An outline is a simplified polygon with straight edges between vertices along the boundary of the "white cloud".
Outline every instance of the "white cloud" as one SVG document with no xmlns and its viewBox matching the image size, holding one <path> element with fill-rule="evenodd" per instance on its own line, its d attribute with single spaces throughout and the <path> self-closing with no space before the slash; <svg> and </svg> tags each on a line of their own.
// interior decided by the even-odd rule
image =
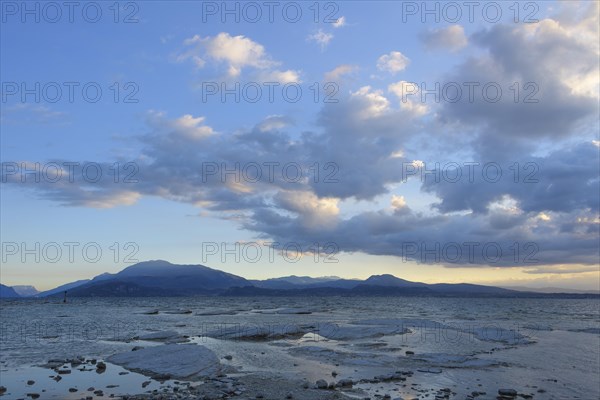
<svg viewBox="0 0 600 400">
<path fill-rule="evenodd" d="M 176 56 L 176 62 L 191 60 L 199 68 L 203 68 L 209 60 L 217 64 L 224 63 L 227 68 L 227 77 L 236 78 L 240 76 L 245 68 L 251 68 L 261 71 L 261 76 L 268 80 L 283 83 L 295 82 L 299 81 L 299 72 L 291 70 L 282 71 L 275 69 L 282 63 L 273 60 L 262 45 L 242 35 L 232 36 L 228 33 L 222 32 L 213 37 L 203 37 L 196 35 L 184 41 L 184 45 L 191 48 L 187 51 Z"/>
<path fill-rule="evenodd" d="M 343 64 L 338 66 L 324 75 L 324 82 L 336 82 L 340 80 L 344 75 L 347 75 L 357 70 L 359 68 L 356 66 L 347 64 Z"/>
<path fill-rule="evenodd" d="M 323 31 L 322 29 L 319 29 L 316 33 L 312 34 L 307 37 L 307 40 L 316 42 L 316 43 L 320 45 L 322 51 L 323 50 L 324 50 L 330 42 L 333 39 L 334 35 Z"/>
<path fill-rule="evenodd" d="M 91 193 L 88 199 L 82 202 L 84 206 L 94 208 L 113 208 L 119 206 L 127 206 L 135 204 L 141 196 L 140 193 L 132 191 L 121 191 L 116 193 Z"/>
<path fill-rule="evenodd" d="M 420 90 L 418 85 L 403 80 L 389 85 L 388 87 L 388 91 L 396 95 L 400 100 L 400 105 L 401 109 L 408 111 L 415 116 L 422 116 L 428 113 L 429 109 L 426 104 L 420 101 L 420 96 L 416 96 Z"/>
<path fill-rule="evenodd" d="M 172 120 L 167 119 L 165 113 L 156 111 L 150 111 L 148 114 L 150 120 L 152 124 L 164 130 L 169 134 L 180 136 L 192 140 L 201 140 L 215 133 L 213 129 L 210 126 L 204 125 L 205 117 L 195 117 L 189 114 L 186 114 L 176 119 Z"/>
<path fill-rule="evenodd" d="M 378 117 L 389 111 L 389 100 L 384 96 L 382 90 L 374 90 L 369 86 L 363 86 L 358 91 L 351 93 L 351 97 L 356 100 L 360 100 L 362 102 L 360 111 L 359 112 L 359 117 L 365 119 Z"/>
<path fill-rule="evenodd" d="M 284 128 L 290 124 L 290 119 L 282 115 L 271 115 L 267 117 L 267 118 L 257 125 L 258 130 L 262 132 L 267 132 L 277 130 Z"/>
<path fill-rule="evenodd" d="M 342 17 L 338 18 L 336 22 L 333 23 L 333 25 L 335 28 L 339 28 L 345 26 L 346 24 L 346 19 L 343 15 Z"/>
<path fill-rule="evenodd" d="M 378 59 L 377 64 L 377 68 L 382 71 L 386 71 L 395 74 L 405 69 L 408 65 L 410 61 L 405 55 L 398 51 L 393 51 L 388 54 L 383 55 Z"/>
<path fill-rule="evenodd" d="M 301 83 L 300 73 L 298 71 L 290 70 L 283 71 L 277 70 L 273 70 L 271 71 L 266 71 L 259 73 L 259 79 L 264 82 L 277 82 L 282 84 L 291 83 Z"/>
<path fill-rule="evenodd" d="M 407 206 L 404 196 L 402 196 L 392 195 L 391 204 L 392 208 L 395 210 L 400 210 L 406 208 Z"/>
<path fill-rule="evenodd" d="M 435 29 L 429 30 L 421 36 L 421 39 L 427 48 L 432 49 L 442 49 L 452 51 L 452 52 L 457 51 L 465 47 L 468 43 L 468 41 L 463 28 L 461 25 L 452 25 L 445 28 Z"/>
<path fill-rule="evenodd" d="M 301 224 L 307 228 L 316 229 L 316 228 L 323 229 L 333 229 L 340 211 L 338 205 L 340 199 L 334 198 L 319 198 L 314 193 L 307 191 L 282 191 L 276 197 L 278 205 L 288 210 L 297 214 L 301 217 Z"/>
</svg>

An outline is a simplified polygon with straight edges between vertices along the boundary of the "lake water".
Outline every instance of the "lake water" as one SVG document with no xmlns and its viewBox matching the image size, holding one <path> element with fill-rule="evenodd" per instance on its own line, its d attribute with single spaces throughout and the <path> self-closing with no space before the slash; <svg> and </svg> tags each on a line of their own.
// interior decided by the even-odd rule
<svg viewBox="0 0 600 400">
<path fill-rule="evenodd" d="M 159 388 L 161 384 L 155 381 L 142 390 L 140 383 L 148 379 L 138 373 L 118 374 L 126 370 L 110 364 L 105 374 L 74 371 L 57 383 L 51 377 L 53 371 L 39 367 L 49 360 L 82 357 L 104 359 L 113 354 L 130 351 L 133 346 L 160 346 L 166 341 L 187 341 L 205 346 L 215 353 L 229 372 L 281 377 L 287 379 L 305 379 L 312 383 L 319 379 L 334 381 L 344 378 L 355 380 L 355 389 L 370 396 L 390 392 L 393 398 L 434 398 L 433 391 L 447 386 L 461 399 L 475 391 L 487 393 L 476 398 L 495 398 L 499 388 L 511 388 L 539 399 L 600 399 L 600 299 L 512 299 L 383 297 L 271 298 L 201 298 L 109 298 L 95 299 L 73 298 L 66 304 L 41 300 L 1 301 L 0 384 L 8 389 L 3 398 L 20 398 L 35 390 L 45 398 L 82 398 L 81 392 L 70 394 L 68 388 L 104 387 L 104 394 L 133 394 Z M 358 382 L 400 370 L 409 370 L 414 373 L 401 385 L 396 382 L 372 384 Z M 149 334 L 158 335 L 158 340 L 133 339 Z M 156 332 L 175 331 L 162 336 L 178 336 L 164 339 Z M 362 393 L 348 392 L 348 396 L 358 398 Z M 119 386 L 106 389 L 110 383 Z"/>
</svg>

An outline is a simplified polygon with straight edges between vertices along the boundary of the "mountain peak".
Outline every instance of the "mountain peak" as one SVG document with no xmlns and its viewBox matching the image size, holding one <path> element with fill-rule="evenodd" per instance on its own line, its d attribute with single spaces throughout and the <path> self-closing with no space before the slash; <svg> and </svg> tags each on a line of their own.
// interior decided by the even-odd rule
<svg viewBox="0 0 600 400">
<path fill-rule="evenodd" d="M 34 286 L 28 285 L 14 285 L 16 286 L 12 286 L 13 290 L 18 294 L 23 297 L 34 296 L 38 294 L 39 292 Z"/>
<path fill-rule="evenodd" d="M 425 284 L 417 282 L 413 282 L 402 279 L 390 274 L 384 274 L 380 275 L 373 275 L 366 279 L 364 283 L 371 285 L 385 286 L 404 287 L 418 287 L 425 286 Z"/>
</svg>

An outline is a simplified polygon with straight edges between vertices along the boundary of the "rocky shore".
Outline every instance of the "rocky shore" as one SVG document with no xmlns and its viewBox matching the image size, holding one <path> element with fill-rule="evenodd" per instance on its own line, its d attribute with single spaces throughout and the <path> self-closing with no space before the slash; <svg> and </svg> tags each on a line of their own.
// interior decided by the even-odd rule
<svg viewBox="0 0 600 400">
<path fill-rule="evenodd" d="M 240 373 L 233 370 L 231 374 L 223 373 L 227 369 L 220 368 L 206 349 L 195 345 L 170 345 L 157 347 L 153 354 L 158 355 L 170 352 L 176 357 L 181 357 L 181 363 L 169 366 L 174 373 L 189 373 L 189 366 L 185 357 L 174 352 L 172 346 L 177 346 L 188 354 L 187 360 L 195 358 L 197 364 L 199 353 L 206 357 L 201 363 L 203 374 L 192 374 L 186 379 L 179 379 L 169 373 L 152 372 L 166 368 L 164 358 L 160 367 L 149 365 L 144 368 L 134 367 L 131 372 L 121 371 L 116 375 L 120 378 L 102 387 L 68 387 L 69 399 L 92 400 L 106 398 L 125 400 L 193 400 L 242 399 L 265 399 L 278 400 L 283 399 L 316 400 L 355 399 L 368 400 L 420 400 L 424 399 L 441 400 L 461 398 L 453 388 L 428 388 L 418 383 L 410 381 L 416 372 L 409 370 L 397 371 L 367 379 L 356 380 L 339 377 L 335 371 L 328 377 L 310 383 L 307 379 L 288 379 L 272 374 Z M 76 358 L 63 360 L 52 359 L 42 366 L 52 373 L 48 377 L 57 383 L 71 373 L 92 372 L 101 375 L 111 368 L 120 368 L 105 361 L 80 356 Z M 535 395 L 547 393 L 544 389 L 532 385 L 525 393 L 509 388 L 492 389 L 482 388 L 473 391 L 466 396 L 466 400 L 485 399 L 510 400 L 519 399 L 533 399 Z M 138 393 L 116 394 L 120 381 L 137 372 L 142 372 L 147 379 L 142 382 Z M 132 357 L 126 358 L 119 354 L 114 358 L 129 361 L 140 360 L 143 356 L 150 365 L 154 360 L 138 348 L 130 353 L 139 352 L 140 357 Z M 45 389 L 38 392 L 32 390 L 23 397 L 8 397 L 26 399 L 44 399 Z M 0 385 L 0 396 L 10 395 L 9 388 Z M 145 389 L 152 383 L 157 383 L 161 386 L 150 391 Z M 399 394 L 409 389 L 415 394 L 407 397 Z M 26 384 L 33 388 L 37 385 L 35 380 L 28 380 Z M 210 365 L 211 369 L 205 370 L 206 360 Z M 230 361 L 233 356 L 226 356 Z M 427 371 L 434 374 L 438 371 Z"/>
</svg>

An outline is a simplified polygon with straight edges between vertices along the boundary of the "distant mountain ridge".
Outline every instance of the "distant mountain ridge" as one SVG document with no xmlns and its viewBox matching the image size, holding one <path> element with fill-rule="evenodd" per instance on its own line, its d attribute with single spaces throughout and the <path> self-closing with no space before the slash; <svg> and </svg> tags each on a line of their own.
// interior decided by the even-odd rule
<svg viewBox="0 0 600 400">
<path fill-rule="evenodd" d="M 534 288 L 530 287 L 514 286 L 502 286 L 506 289 L 519 291 L 541 293 L 556 293 L 579 294 L 600 294 L 600 289 L 596 290 L 582 290 L 554 287 Z"/>
<path fill-rule="evenodd" d="M 183 296 L 206 295 L 237 296 L 369 296 L 486 296 L 515 297 L 545 296 L 548 294 L 518 291 L 505 288 L 464 283 L 456 284 L 430 284 L 408 281 L 389 274 L 371 276 L 364 280 L 333 277 L 322 277 L 318 278 L 293 276 L 260 280 L 252 280 L 201 265 L 178 265 L 162 260 L 153 260 L 138 263 L 127 267 L 115 274 L 105 273 L 97 276 L 90 280 L 82 280 L 62 285 L 54 289 L 39 293 L 36 297 L 61 296 L 66 290 L 69 297 L 114 297 Z M 1 285 L 1 297 L 20 297 L 18 293 L 9 287 Z M 582 294 L 570 294 L 574 296 L 585 296 Z"/>
<path fill-rule="evenodd" d="M 6 286 L 2 284 L 0 284 L 0 298 L 17 298 L 21 297 L 12 287 Z"/>
<path fill-rule="evenodd" d="M 39 294 L 39 292 L 34 286 L 28 285 L 15 285 L 17 286 L 12 286 L 12 289 L 18 294 L 23 297 L 30 297 Z"/>
</svg>

